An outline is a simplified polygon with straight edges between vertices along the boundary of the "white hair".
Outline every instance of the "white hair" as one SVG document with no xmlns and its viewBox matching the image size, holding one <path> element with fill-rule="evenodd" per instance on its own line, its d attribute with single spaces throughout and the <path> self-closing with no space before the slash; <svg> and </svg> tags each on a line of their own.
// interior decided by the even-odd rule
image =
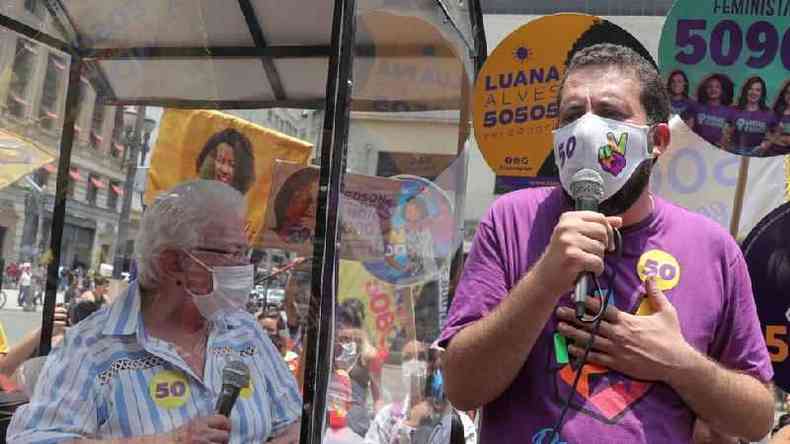
<svg viewBox="0 0 790 444">
<path fill-rule="evenodd" d="M 144 288 L 153 289 L 158 288 L 160 275 L 158 256 L 166 249 L 189 249 L 198 246 L 202 240 L 201 236 L 209 224 L 217 222 L 217 216 L 236 214 L 243 216 L 245 207 L 243 196 L 235 189 L 219 181 L 207 180 L 195 180 L 182 183 L 160 194 L 151 206 L 146 209 L 140 225 L 140 229 L 135 246 L 135 258 L 137 262 L 140 283 Z"/>
</svg>

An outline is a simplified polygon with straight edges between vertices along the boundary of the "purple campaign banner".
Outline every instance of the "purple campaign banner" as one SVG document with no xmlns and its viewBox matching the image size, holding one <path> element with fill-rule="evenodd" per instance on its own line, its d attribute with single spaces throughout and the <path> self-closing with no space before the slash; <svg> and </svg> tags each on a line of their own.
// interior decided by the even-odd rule
<svg viewBox="0 0 790 444">
<path fill-rule="evenodd" d="M 774 382 L 785 391 L 790 391 L 790 339 L 788 327 L 790 323 L 790 299 L 787 292 L 790 287 L 790 235 L 790 203 L 785 203 L 761 220 L 748 236 L 742 246 L 751 277 L 753 290 L 761 325 L 775 373 Z"/>
</svg>

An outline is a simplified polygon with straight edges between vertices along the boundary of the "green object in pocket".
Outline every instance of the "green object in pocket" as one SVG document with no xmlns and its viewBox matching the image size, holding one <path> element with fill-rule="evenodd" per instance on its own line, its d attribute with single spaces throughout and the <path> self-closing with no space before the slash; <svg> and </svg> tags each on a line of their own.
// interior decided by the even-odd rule
<svg viewBox="0 0 790 444">
<path fill-rule="evenodd" d="M 566 339 L 565 337 L 558 333 L 554 333 L 554 342 L 555 354 L 556 360 L 558 364 L 569 364 L 569 358 Z"/>
</svg>

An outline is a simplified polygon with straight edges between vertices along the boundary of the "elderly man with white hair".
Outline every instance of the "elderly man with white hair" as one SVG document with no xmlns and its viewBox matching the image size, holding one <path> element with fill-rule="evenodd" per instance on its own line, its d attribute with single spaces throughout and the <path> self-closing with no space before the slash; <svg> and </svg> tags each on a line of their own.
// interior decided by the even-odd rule
<svg viewBox="0 0 790 444">
<path fill-rule="evenodd" d="M 67 442 L 147 443 L 252 443 L 297 441 L 301 401 L 296 382 L 278 352 L 254 318 L 244 310 L 254 277 L 244 227 L 244 201 L 237 191 L 221 182 L 200 180 L 182 184 L 162 194 L 144 215 L 135 248 L 140 280 L 131 283 L 127 293 L 68 331 L 61 347 L 48 358 L 30 403 L 17 410 L 8 431 L 8 442 L 20 443 Z M 250 384 L 241 391 L 228 419 L 214 412 L 222 387 L 223 369 L 230 360 L 241 360 L 250 370 Z"/>
</svg>

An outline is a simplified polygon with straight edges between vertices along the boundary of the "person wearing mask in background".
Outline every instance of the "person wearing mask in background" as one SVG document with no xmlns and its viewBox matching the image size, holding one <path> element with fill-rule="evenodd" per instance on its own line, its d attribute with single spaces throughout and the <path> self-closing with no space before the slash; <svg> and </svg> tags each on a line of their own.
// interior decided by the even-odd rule
<svg viewBox="0 0 790 444">
<path fill-rule="evenodd" d="M 292 351 L 285 324 L 279 312 L 273 310 L 271 311 L 261 311 L 257 317 L 258 321 L 262 328 L 267 334 L 272 342 L 278 350 L 294 376 L 295 378 L 298 374 L 299 355 Z"/>
<path fill-rule="evenodd" d="M 348 410 L 348 425 L 359 437 L 364 437 L 368 429 L 372 415 L 368 406 L 368 393 L 371 393 L 373 405 L 378 404 L 380 399 L 380 385 L 381 365 L 378 352 L 371 344 L 363 327 L 363 321 L 358 308 L 353 299 L 347 299 L 336 308 L 336 316 L 338 329 L 336 334 L 337 340 L 341 345 L 343 351 L 354 355 L 350 365 L 345 369 L 350 379 L 352 400 Z"/>
<path fill-rule="evenodd" d="M 218 181 L 199 180 L 182 183 L 160 195 L 144 214 L 135 247 L 138 278 L 113 303 L 69 330 L 61 346 L 48 356 L 31 402 L 17 410 L 8 429 L 8 441 L 16 444 L 63 441 L 130 443 L 276 443 L 293 442 L 298 433 L 302 403 L 295 380 L 255 318 L 243 309 L 254 283 L 249 246 L 243 230 L 245 206 L 241 193 Z M 223 384 L 223 371 L 229 360 L 240 360 L 249 368 L 250 384 L 242 390 L 228 417 L 213 413 Z"/>
<path fill-rule="evenodd" d="M 406 394 L 405 398 L 384 406 L 377 414 L 365 437 L 365 444 L 477 444 L 477 435 L 475 425 L 467 415 L 452 408 L 449 404 L 444 393 L 441 358 L 442 350 L 437 348 L 428 349 L 425 343 L 414 340 L 406 343 L 401 352 L 403 361 L 401 366 L 402 380 Z"/>
<path fill-rule="evenodd" d="M 650 175 L 655 159 L 669 147 L 669 97 L 655 66 L 628 47 L 599 43 L 574 53 L 559 88 L 559 128 L 554 133 L 554 148 L 559 164 L 560 187 L 532 188 L 510 193 L 497 200 L 480 223 L 438 345 L 446 347 L 443 377 L 448 398 L 456 408 L 467 410 L 484 407 L 480 443 L 565 442 L 570 443 L 689 443 L 698 418 L 722 434 L 757 440 L 769 433 L 773 416 L 772 367 L 758 319 L 748 271 L 739 246 L 719 224 L 665 201 L 649 192 Z M 577 279 L 581 273 L 595 273 L 601 293 L 610 301 L 592 341 L 592 325 L 576 319 L 572 297 Z M 603 197 L 597 211 L 573 211 L 571 179 L 584 168 L 600 176 Z M 591 290 L 578 307 L 597 314 L 599 299 Z M 563 149 L 572 138 L 575 146 L 571 159 Z M 584 366 L 579 366 L 588 343 L 591 347 Z M 564 424 L 559 423 L 563 411 L 567 412 Z"/>
</svg>

